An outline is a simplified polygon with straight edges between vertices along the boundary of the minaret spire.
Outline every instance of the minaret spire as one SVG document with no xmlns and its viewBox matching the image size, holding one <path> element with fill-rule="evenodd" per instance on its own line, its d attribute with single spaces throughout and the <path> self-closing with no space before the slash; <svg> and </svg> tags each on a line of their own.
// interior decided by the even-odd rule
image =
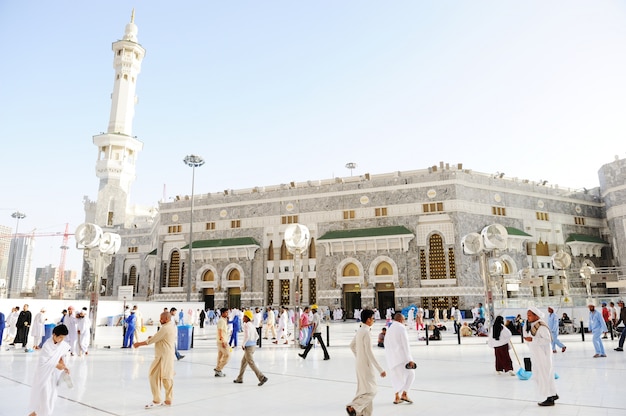
<svg viewBox="0 0 626 416">
<path fill-rule="evenodd" d="M 103 227 L 126 226 L 131 217 L 128 213 L 131 185 L 135 178 L 135 165 L 138 153 L 142 150 L 144 144 L 132 135 L 132 123 L 134 116 L 134 109 L 137 98 L 135 94 L 137 79 L 146 50 L 138 43 L 137 36 L 138 29 L 134 22 L 134 8 L 129 22 L 126 26 L 123 38 L 113 43 L 112 48 L 114 53 L 113 64 L 115 72 L 113 91 L 111 95 L 111 110 L 107 132 L 93 137 L 93 142 L 98 148 L 98 157 L 96 165 L 96 174 L 100 181 L 98 196 L 92 222 Z"/>
</svg>

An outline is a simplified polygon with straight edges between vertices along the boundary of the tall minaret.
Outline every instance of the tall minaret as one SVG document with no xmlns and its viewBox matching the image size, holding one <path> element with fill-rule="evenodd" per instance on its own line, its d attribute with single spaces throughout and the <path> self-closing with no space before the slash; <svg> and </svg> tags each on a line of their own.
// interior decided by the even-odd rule
<svg viewBox="0 0 626 416">
<path fill-rule="evenodd" d="M 145 50 L 137 41 L 137 27 L 134 23 L 134 9 L 133 9 L 130 23 L 126 25 L 125 32 L 123 39 L 113 43 L 112 48 L 114 55 L 113 66 L 115 70 L 115 74 L 110 117 L 107 132 L 93 136 L 93 142 L 98 148 L 98 157 L 96 165 L 96 174 L 100 181 L 96 205 L 94 222 L 102 227 L 128 226 L 127 221 L 132 220 L 127 215 L 131 185 L 135 178 L 135 165 L 138 153 L 143 149 L 143 143 L 132 136 L 132 124 L 136 100 L 135 96 L 137 77 L 140 72 L 141 63 L 145 55 Z"/>
</svg>

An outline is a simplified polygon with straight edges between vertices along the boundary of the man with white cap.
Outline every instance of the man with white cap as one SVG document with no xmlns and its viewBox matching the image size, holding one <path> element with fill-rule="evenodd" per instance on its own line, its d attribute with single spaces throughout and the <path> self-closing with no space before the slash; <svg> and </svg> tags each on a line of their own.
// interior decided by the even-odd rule
<svg viewBox="0 0 626 416">
<path fill-rule="evenodd" d="M 551 346 L 553 353 L 557 352 L 556 348 L 558 345 L 562 352 L 566 352 L 566 346 L 558 339 L 559 327 L 559 320 L 555 312 L 553 307 L 549 306 L 547 310 L 549 314 L 548 317 L 548 324 L 552 335 L 552 339 Z"/>
<path fill-rule="evenodd" d="M 389 327 L 385 336 L 385 353 L 392 385 L 395 392 L 394 404 L 399 404 L 403 402 L 410 403 L 414 403 L 407 395 L 415 379 L 415 372 L 416 364 L 411 354 L 407 330 L 405 326 L 403 313 L 398 312 L 393 316 L 393 321 Z"/>
<path fill-rule="evenodd" d="M 542 319 L 544 315 L 538 308 L 531 306 L 527 312 L 527 322 L 524 331 L 524 338 L 531 353 L 533 377 L 537 382 L 541 396 L 547 398 L 542 402 L 537 403 L 540 406 L 554 406 L 555 402 L 559 397 L 556 391 L 556 384 L 554 380 L 554 370 L 552 360 L 552 354 L 550 346 L 552 340 L 550 330 L 547 324 Z"/>
<path fill-rule="evenodd" d="M 607 327 L 605 322 L 600 312 L 595 309 L 595 304 L 589 302 L 588 306 L 589 312 L 589 321 L 588 325 L 589 329 L 593 336 L 592 340 L 594 348 L 596 353 L 593 357 L 595 358 L 606 357 L 605 350 L 602 341 L 601 337 L 603 333 L 607 331 Z"/>
</svg>

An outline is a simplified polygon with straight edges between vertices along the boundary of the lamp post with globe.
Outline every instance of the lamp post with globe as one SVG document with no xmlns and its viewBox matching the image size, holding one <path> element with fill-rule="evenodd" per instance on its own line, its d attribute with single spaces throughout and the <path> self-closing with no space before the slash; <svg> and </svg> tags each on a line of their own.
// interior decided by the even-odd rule
<svg viewBox="0 0 626 416">
<path fill-rule="evenodd" d="M 485 315 L 485 324 L 488 328 L 493 321 L 494 317 L 493 283 L 492 276 L 502 276 L 503 266 L 501 261 L 497 259 L 492 259 L 490 263 L 487 258 L 487 253 L 496 250 L 504 250 L 507 248 L 508 232 L 506 228 L 499 224 L 493 224 L 483 228 L 480 233 L 469 233 L 462 238 L 461 243 L 464 255 L 478 255 L 479 271 L 481 277 L 484 283 L 485 291 L 485 305 L 488 311 Z"/>
<path fill-rule="evenodd" d="M 300 283 L 300 267 L 302 255 L 307 249 L 310 238 L 310 234 L 309 229 L 305 226 L 297 223 L 289 225 L 285 230 L 284 237 L 285 244 L 288 251 L 293 254 L 294 260 L 295 301 L 294 340 L 297 340 L 300 329 L 300 312 L 299 310 L 301 302 Z M 297 341 L 295 343 L 296 347 L 299 345 Z"/>
<path fill-rule="evenodd" d="M 192 168 L 192 178 L 191 197 L 190 220 L 189 243 L 189 258 L 187 268 L 188 275 L 187 282 L 187 286 L 186 299 L 188 303 L 191 299 L 192 273 L 193 254 L 192 250 L 193 236 L 193 222 L 194 200 L 195 171 L 195 168 L 202 166 L 205 162 L 201 156 L 191 154 L 185 157 L 183 161 L 186 165 Z"/>
<path fill-rule="evenodd" d="M 97 325 L 97 312 L 99 297 L 101 290 L 101 279 L 104 274 L 106 269 L 121 246 L 121 239 L 120 235 L 115 233 L 105 232 L 98 225 L 90 223 L 83 223 L 77 227 L 75 232 L 76 244 L 77 249 L 84 249 L 84 259 L 90 266 L 94 274 L 94 278 L 90 286 L 90 308 L 89 310 L 91 322 L 90 346 L 94 346 L 95 337 Z"/>
</svg>

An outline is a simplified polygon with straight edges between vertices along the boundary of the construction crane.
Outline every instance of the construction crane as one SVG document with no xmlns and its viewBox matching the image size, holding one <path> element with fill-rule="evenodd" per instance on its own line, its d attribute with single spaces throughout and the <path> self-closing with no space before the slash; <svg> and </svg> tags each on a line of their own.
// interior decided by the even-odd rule
<svg viewBox="0 0 626 416">
<path fill-rule="evenodd" d="M 60 246 L 61 251 L 61 255 L 59 265 L 59 299 L 63 299 L 64 279 L 66 256 L 67 251 L 69 248 L 68 243 L 69 235 L 69 223 L 66 223 L 66 226 L 61 247 Z"/>
<path fill-rule="evenodd" d="M 62 244 L 60 247 L 61 253 L 58 269 L 59 289 L 59 299 L 63 299 L 64 281 L 64 277 L 67 251 L 69 248 L 68 244 L 69 240 L 69 236 L 74 235 L 74 233 L 69 233 L 69 223 L 66 223 L 65 231 L 63 233 L 59 232 L 43 233 L 35 233 L 35 229 L 30 233 L 20 233 L 12 235 L 15 237 L 30 237 L 32 240 L 36 237 L 63 237 Z"/>
</svg>

